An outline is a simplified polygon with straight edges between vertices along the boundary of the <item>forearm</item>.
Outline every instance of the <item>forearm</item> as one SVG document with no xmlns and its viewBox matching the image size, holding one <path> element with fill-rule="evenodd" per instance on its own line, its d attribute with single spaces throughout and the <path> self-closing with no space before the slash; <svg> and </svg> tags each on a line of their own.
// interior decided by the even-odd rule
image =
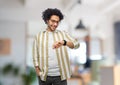
<svg viewBox="0 0 120 85">
<path fill-rule="evenodd" d="M 38 66 L 38 47 L 36 37 L 33 43 L 33 47 L 32 51 L 33 51 L 32 55 L 33 59 L 33 63 L 35 67 Z"/>
<path fill-rule="evenodd" d="M 63 46 L 65 43 L 65 46 L 67 46 L 72 49 L 74 48 L 75 49 L 79 48 L 80 45 L 78 41 L 69 41 L 63 40 L 64 42 Z"/>
<path fill-rule="evenodd" d="M 74 44 L 72 42 L 68 41 L 66 42 L 66 46 L 68 46 L 68 47 L 73 49 L 74 48 Z"/>
<path fill-rule="evenodd" d="M 65 40 L 69 43 L 67 43 L 67 46 L 73 49 L 76 49 L 80 47 L 80 43 L 75 39 L 72 37 L 66 32 L 65 33 L 65 38 L 66 36 Z"/>
<path fill-rule="evenodd" d="M 75 49 L 79 47 L 79 43 L 77 42 L 68 41 L 64 40 L 60 40 L 62 41 L 58 41 L 53 44 L 53 49 L 59 48 L 61 46 L 67 46 L 72 49 L 74 48 Z"/>
</svg>

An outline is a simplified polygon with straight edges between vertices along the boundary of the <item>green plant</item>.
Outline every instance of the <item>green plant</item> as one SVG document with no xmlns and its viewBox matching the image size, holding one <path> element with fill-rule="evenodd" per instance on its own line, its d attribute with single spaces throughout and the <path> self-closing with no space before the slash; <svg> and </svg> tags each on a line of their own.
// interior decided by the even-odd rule
<svg viewBox="0 0 120 85">
<path fill-rule="evenodd" d="M 13 73 L 15 76 L 19 74 L 19 68 L 18 67 L 14 67 L 13 72 Z"/>
<path fill-rule="evenodd" d="M 4 75 L 9 73 L 12 69 L 13 68 L 12 64 L 6 64 L 8 65 L 4 66 L 2 71 Z"/>
<path fill-rule="evenodd" d="M 19 66 L 16 66 L 16 67 L 11 64 L 13 63 L 10 63 L 6 65 L 1 69 L 3 70 L 0 70 L 0 73 L 1 71 L 3 75 L 13 74 L 10 76 L 16 76 L 16 77 L 20 76 L 22 78 L 24 85 L 31 85 L 34 81 L 35 83 L 36 77 L 36 73 L 34 69 L 35 68 L 29 67 L 26 68 L 26 72 L 24 73 L 20 73 L 19 70 L 20 69 Z M 2 85 L 2 83 L 0 80 L 0 85 Z"/>
<path fill-rule="evenodd" d="M 25 74 L 22 74 L 22 79 L 24 83 L 24 85 L 31 85 L 36 79 L 36 75 L 35 71 L 32 67 L 28 67 Z"/>
<path fill-rule="evenodd" d="M 11 64 L 7 64 L 7 65 L 3 67 L 2 73 L 5 75 L 12 73 L 15 77 L 16 76 L 19 74 L 19 67 L 17 65 L 16 67 L 14 66 L 10 63 Z"/>
</svg>

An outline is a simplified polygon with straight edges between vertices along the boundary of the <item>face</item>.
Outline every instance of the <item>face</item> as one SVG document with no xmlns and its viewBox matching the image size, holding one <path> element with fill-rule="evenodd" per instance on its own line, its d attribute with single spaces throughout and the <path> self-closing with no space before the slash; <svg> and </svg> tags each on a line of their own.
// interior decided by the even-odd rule
<svg viewBox="0 0 120 85">
<path fill-rule="evenodd" d="M 55 31 L 58 26 L 59 22 L 60 21 L 59 16 L 54 15 L 53 14 L 47 22 L 48 27 L 49 31 Z"/>
</svg>

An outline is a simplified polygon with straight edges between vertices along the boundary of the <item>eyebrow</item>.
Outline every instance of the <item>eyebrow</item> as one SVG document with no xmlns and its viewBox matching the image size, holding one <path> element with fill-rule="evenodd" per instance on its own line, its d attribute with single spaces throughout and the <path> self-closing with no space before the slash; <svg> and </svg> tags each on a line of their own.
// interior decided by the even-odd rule
<svg viewBox="0 0 120 85">
<path fill-rule="evenodd" d="M 54 22 L 60 22 L 52 19 L 51 19 L 50 20 Z"/>
</svg>

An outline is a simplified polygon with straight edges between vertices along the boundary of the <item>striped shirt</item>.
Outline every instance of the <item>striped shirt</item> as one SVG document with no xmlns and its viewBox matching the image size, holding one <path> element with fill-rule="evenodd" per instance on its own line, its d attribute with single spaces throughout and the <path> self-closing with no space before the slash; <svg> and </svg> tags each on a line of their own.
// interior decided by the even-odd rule
<svg viewBox="0 0 120 85">
<path fill-rule="evenodd" d="M 49 49 L 48 45 L 49 41 L 48 37 L 49 35 L 48 36 L 48 31 L 42 31 L 38 33 L 35 37 L 33 45 L 33 60 L 34 66 L 39 66 L 40 69 L 42 73 L 42 75 L 40 75 L 41 80 L 46 81 L 46 79 L 48 71 L 48 54 L 49 56 L 48 47 Z M 72 73 L 71 72 L 70 64 L 69 59 L 68 53 L 67 50 L 67 46 L 61 46 L 60 48 L 56 49 L 55 48 L 56 57 L 57 55 L 58 64 L 60 68 L 59 67 L 61 78 L 61 80 L 64 80 L 70 78 Z M 54 41 L 54 42 L 63 40 L 70 41 L 74 44 L 74 49 L 77 49 L 79 47 L 79 43 L 66 32 L 64 31 L 55 30 L 57 31 L 52 32 L 53 37 Z"/>
</svg>

